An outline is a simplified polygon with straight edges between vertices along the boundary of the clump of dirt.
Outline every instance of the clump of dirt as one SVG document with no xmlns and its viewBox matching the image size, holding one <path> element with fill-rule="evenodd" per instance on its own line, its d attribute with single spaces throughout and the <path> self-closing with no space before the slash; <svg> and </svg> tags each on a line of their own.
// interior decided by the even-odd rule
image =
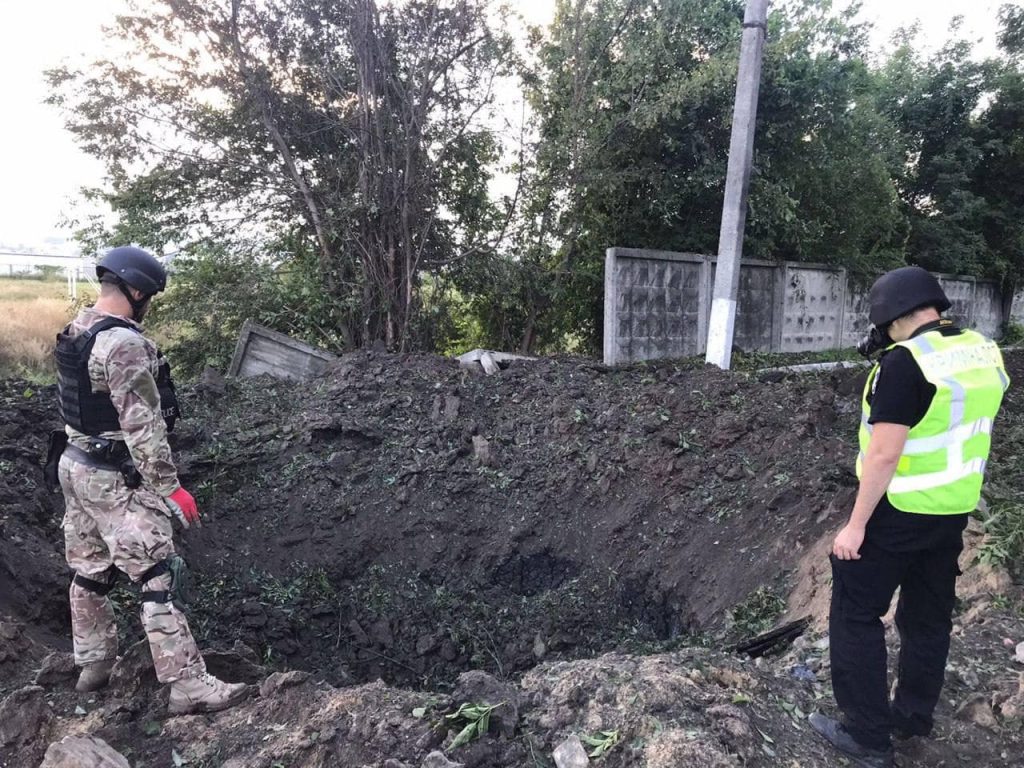
<svg viewBox="0 0 1024 768">
<path fill-rule="evenodd" d="M 132 594 L 115 590 L 131 686 L 86 699 L 73 693 L 70 674 L 35 674 L 49 650 L 68 650 L 67 579 L 59 527 L 62 499 L 42 490 L 40 464 L 47 429 L 57 428 L 53 388 L 27 392 L 24 384 L 0 383 L 0 637 L 12 639 L 0 651 L 0 697 L 40 679 L 53 712 L 24 751 L 38 764 L 46 745 L 71 732 L 99 735 L 140 765 L 167 764 L 172 749 L 190 765 L 420 765 L 429 751 L 451 742 L 448 715 L 461 703 L 460 673 L 482 669 L 516 694 L 512 730 L 450 752 L 465 765 L 548 765 L 554 745 L 573 732 L 610 740 L 607 765 L 828 765 L 832 758 L 813 741 L 800 717 L 828 693 L 824 649 L 807 642 L 786 659 L 755 662 L 690 646 L 697 641 L 718 645 L 772 623 L 799 577 L 793 573 L 847 516 L 857 484 L 852 472 L 862 372 L 760 377 L 666 362 L 612 369 L 575 357 L 519 362 L 488 378 L 437 357 L 361 352 L 308 383 L 208 380 L 184 396 L 191 415 L 173 435 L 183 481 L 198 497 L 206 524 L 179 537 L 198 581 L 191 622 L 204 647 L 235 648 L 217 659 L 227 677 L 257 680 L 273 670 L 305 670 L 241 709 L 212 718 L 164 718 L 160 692 L 140 674 L 147 664 Z M 1015 599 L 980 589 L 954 648 L 953 667 L 971 670 L 943 705 L 950 732 L 983 744 L 979 765 L 1009 745 L 1018 700 L 1005 641 L 1024 635 Z M 992 480 L 1000 488 L 1018 481 L 1024 405 L 1014 397 L 996 433 Z M 1024 377 L 1024 355 L 1008 356 L 1011 377 Z M 961 758 L 949 750 L 920 764 Z M 15 752 L 0 744 L 0 764 Z M 985 702 L 964 698 L 986 690 Z M 67 666 L 51 657 L 48 670 Z"/>
</svg>

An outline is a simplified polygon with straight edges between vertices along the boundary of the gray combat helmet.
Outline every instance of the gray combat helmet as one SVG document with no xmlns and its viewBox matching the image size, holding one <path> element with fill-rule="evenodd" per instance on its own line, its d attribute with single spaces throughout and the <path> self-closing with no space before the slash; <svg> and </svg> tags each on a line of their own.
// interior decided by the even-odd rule
<svg viewBox="0 0 1024 768">
<path fill-rule="evenodd" d="M 871 287 L 868 296 L 870 306 L 869 315 L 870 322 L 878 328 L 883 328 L 899 318 L 921 307 L 932 306 L 942 313 L 951 307 L 951 303 L 935 277 L 923 268 L 915 266 L 907 266 L 890 271 L 878 279 Z"/>
<path fill-rule="evenodd" d="M 96 266 L 96 276 L 102 280 L 104 274 L 109 273 L 117 277 L 125 284 L 149 297 L 165 290 L 167 274 L 164 266 L 151 254 L 143 249 L 132 246 L 121 246 L 108 251 Z"/>
</svg>

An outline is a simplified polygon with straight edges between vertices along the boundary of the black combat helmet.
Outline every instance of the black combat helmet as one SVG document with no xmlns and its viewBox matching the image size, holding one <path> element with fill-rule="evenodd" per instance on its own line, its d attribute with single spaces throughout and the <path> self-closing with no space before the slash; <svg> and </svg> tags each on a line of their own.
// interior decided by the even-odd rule
<svg viewBox="0 0 1024 768">
<path fill-rule="evenodd" d="M 931 306 L 941 313 L 950 308 L 951 303 L 935 277 L 923 268 L 915 266 L 907 266 L 890 271 L 878 279 L 871 287 L 868 297 L 870 306 L 869 315 L 870 322 L 878 328 L 883 328 L 895 320 L 921 307 Z"/>
<path fill-rule="evenodd" d="M 97 276 L 102 280 L 105 272 L 116 276 L 125 284 L 141 292 L 147 296 L 151 296 L 164 290 L 166 286 L 166 269 L 155 257 L 145 250 L 132 246 L 121 246 L 108 251 L 97 264 L 96 269 Z"/>
</svg>

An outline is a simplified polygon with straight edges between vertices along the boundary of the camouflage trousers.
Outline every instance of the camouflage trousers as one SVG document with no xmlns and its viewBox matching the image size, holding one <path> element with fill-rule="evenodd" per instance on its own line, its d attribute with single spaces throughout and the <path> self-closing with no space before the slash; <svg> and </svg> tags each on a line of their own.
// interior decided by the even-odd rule
<svg viewBox="0 0 1024 768">
<path fill-rule="evenodd" d="M 136 583 L 150 568 L 173 553 L 172 526 L 166 506 L 160 497 L 145 488 L 128 489 L 120 473 L 89 467 L 64 456 L 59 464 L 59 476 L 66 503 L 63 525 L 67 562 L 74 571 L 94 581 L 110 583 L 113 565 Z M 185 615 L 171 603 L 142 602 L 142 625 L 148 638 L 158 680 L 165 684 L 205 673 L 205 664 L 190 630 Z M 70 597 L 75 663 L 79 665 L 115 658 L 118 651 L 117 632 L 113 608 L 109 598 L 72 583 Z M 165 591 L 171 587 L 171 574 L 163 574 L 145 582 L 142 586 L 145 591 Z"/>
</svg>

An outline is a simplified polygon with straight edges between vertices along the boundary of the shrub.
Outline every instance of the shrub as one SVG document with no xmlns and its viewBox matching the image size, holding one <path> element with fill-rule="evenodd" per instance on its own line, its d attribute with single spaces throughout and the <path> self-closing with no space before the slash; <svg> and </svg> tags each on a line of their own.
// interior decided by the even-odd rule
<svg viewBox="0 0 1024 768">
<path fill-rule="evenodd" d="M 184 379 L 195 377 L 208 365 L 223 371 L 229 366 L 241 326 L 247 319 L 318 346 L 339 350 L 341 341 L 331 332 L 338 309 L 322 290 L 314 258 L 303 254 L 289 254 L 278 259 L 260 255 L 231 253 L 218 249 L 207 249 L 175 259 L 167 292 L 155 302 L 148 325 L 163 345 L 178 377 Z"/>
</svg>

